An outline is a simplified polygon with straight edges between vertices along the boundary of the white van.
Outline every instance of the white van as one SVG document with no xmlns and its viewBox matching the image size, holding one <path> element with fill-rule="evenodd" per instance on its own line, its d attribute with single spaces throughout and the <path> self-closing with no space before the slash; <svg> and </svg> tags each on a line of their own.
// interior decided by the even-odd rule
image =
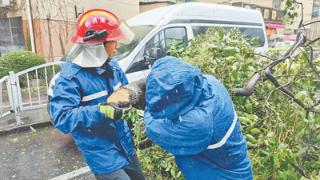
<svg viewBox="0 0 320 180">
<path fill-rule="evenodd" d="M 120 66 L 127 75 L 129 82 L 135 81 L 147 76 L 150 70 L 149 69 L 153 62 L 152 58 L 149 58 L 151 53 L 153 54 L 156 49 L 156 58 L 160 58 L 166 55 L 166 51 L 170 48 L 170 43 L 174 40 L 178 40 L 187 44 L 187 42 L 196 36 L 206 31 L 208 27 L 220 26 L 227 29 L 235 27 L 238 28 L 249 37 L 255 38 L 259 39 L 260 47 L 256 48 L 256 52 L 264 52 L 268 49 L 268 44 L 265 31 L 265 26 L 263 18 L 259 11 L 236 7 L 230 6 L 205 3 L 200 3 L 190 2 L 154 9 L 140 14 L 128 20 L 127 23 L 135 34 L 135 38 L 130 44 L 120 46 L 118 50 L 118 55 L 114 58 L 119 62 Z M 48 94 L 52 95 L 52 90 L 49 88 Z M 55 77 L 50 84 L 52 88 Z"/>
<path fill-rule="evenodd" d="M 206 31 L 208 27 L 220 26 L 226 29 L 236 27 L 250 38 L 258 38 L 260 46 L 256 50 L 256 52 L 262 53 L 266 51 L 268 47 L 268 43 L 265 31 L 265 26 L 263 18 L 259 11 L 237 7 L 204 3 L 185 3 L 159 8 L 148 11 L 138 15 L 128 20 L 127 23 L 129 26 L 135 33 L 135 37 L 134 41 L 119 48 L 118 53 L 116 57 L 121 67 L 127 75 L 130 82 L 147 76 L 151 62 L 146 62 L 151 50 L 158 49 L 157 58 L 159 58 L 166 55 L 166 51 L 170 48 L 170 43 L 174 40 L 179 40 L 185 43 L 196 36 Z"/>
</svg>

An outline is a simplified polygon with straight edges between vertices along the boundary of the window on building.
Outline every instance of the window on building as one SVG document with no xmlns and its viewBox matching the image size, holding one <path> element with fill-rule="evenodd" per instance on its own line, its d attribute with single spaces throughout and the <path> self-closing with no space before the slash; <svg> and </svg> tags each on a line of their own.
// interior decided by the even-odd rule
<svg viewBox="0 0 320 180">
<path fill-rule="evenodd" d="M 0 56 L 14 50 L 17 50 L 24 49 L 24 42 L 22 26 L 22 18 L 20 17 L 12 17 L 8 18 L 0 18 Z"/>
<path fill-rule="evenodd" d="M 312 13 L 312 17 L 318 17 L 319 16 L 320 4 L 320 0 L 313 0 L 313 6 Z"/>
<path fill-rule="evenodd" d="M 276 9 L 281 9 L 281 0 L 273 0 L 272 3 L 272 7 Z"/>
</svg>

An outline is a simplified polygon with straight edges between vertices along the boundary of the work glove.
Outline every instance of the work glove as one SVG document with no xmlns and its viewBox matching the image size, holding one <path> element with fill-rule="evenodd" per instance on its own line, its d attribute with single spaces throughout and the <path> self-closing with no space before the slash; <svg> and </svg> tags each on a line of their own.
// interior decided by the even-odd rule
<svg viewBox="0 0 320 180">
<path fill-rule="evenodd" d="M 120 102 L 116 103 L 102 103 L 98 104 L 98 106 L 99 112 L 103 113 L 106 117 L 107 118 L 113 120 L 118 120 L 123 118 L 124 114 L 128 112 L 131 108 L 131 106 L 129 102 Z"/>
</svg>

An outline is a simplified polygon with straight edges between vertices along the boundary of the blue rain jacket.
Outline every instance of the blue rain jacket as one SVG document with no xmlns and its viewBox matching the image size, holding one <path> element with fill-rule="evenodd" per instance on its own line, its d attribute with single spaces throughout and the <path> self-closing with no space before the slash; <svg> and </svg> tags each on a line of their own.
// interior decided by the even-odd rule
<svg viewBox="0 0 320 180">
<path fill-rule="evenodd" d="M 252 172 L 247 150 L 246 142 L 242 135 L 240 128 L 240 124 L 234 110 L 232 101 L 226 89 L 217 79 L 212 76 L 203 76 L 199 68 L 189 65 L 174 57 L 167 56 L 156 61 L 147 79 L 146 86 L 146 98 L 147 106 L 145 110 L 144 119 L 148 137 L 155 143 L 174 155 L 179 168 L 187 179 L 206 179 L 252 179 Z"/>
<path fill-rule="evenodd" d="M 56 79 L 52 98 L 49 105 L 50 114 L 55 127 L 65 133 L 71 133 L 74 140 L 78 148 L 82 154 L 93 173 L 98 174 L 110 173 L 119 169 L 129 164 L 129 161 L 134 151 L 132 136 L 130 130 L 127 125 L 126 121 L 122 120 L 113 121 L 106 118 L 103 114 L 98 111 L 98 103 L 106 102 L 107 97 L 116 89 L 123 85 L 128 83 L 125 75 L 116 62 L 110 60 L 104 67 L 94 68 L 82 68 L 76 64 L 68 63 L 62 64 L 60 76 Z"/>
</svg>

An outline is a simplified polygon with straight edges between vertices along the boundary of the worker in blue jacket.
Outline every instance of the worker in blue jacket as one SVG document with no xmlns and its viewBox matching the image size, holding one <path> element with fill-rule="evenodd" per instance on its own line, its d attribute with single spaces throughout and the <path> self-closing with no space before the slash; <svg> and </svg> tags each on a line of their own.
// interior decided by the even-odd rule
<svg viewBox="0 0 320 180">
<path fill-rule="evenodd" d="M 121 28 L 122 24 L 115 15 L 110 12 L 99 9 L 94 9 L 84 13 L 79 17 L 77 27 L 77 33 L 71 40 L 75 44 L 68 54 L 67 61 L 73 61 L 62 64 L 60 75 L 55 81 L 52 97 L 49 106 L 49 110 L 54 126 L 64 133 L 71 133 L 72 136 L 79 150 L 82 154 L 97 180 L 118 179 L 124 180 L 135 179 L 144 179 L 138 160 L 135 153 L 133 141 L 131 133 L 126 122 L 122 119 L 124 103 L 120 109 L 118 104 L 106 103 L 107 98 L 110 94 L 121 86 L 128 83 L 127 78 L 116 62 L 111 60 L 115 54 L 117 42 L 126 35 L 131 34 L 124 31 L 128 28 Z"/>
<path fill-rule="evenodd" d="M 240 124 L 231 99 L 226 89 L 215 77 L 208 75 L 203 75 L 199 69 L 173 57 L 167 56 L 155 62 L 146 81 L 146 106 L 144 116 L 145 125 L 148 137 L 165 150 L 173 154 L 179 168 L 187 179 L 192 180 L 206 180 L 235 179 L 244 180 L 253 178 L 250 162 L 248 155 L 246 142 L 242 135 L 240 128 Z"/>
</svg>

